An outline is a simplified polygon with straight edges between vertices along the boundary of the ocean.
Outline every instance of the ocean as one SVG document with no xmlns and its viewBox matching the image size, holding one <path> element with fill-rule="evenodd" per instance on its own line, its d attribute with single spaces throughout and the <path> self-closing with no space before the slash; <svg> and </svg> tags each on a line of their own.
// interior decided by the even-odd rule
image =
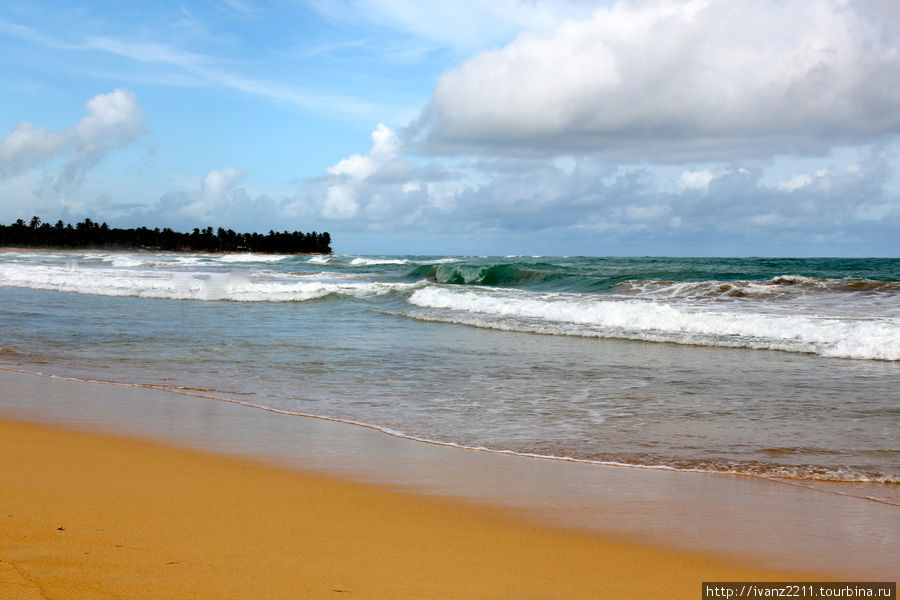
<svg viewBox="0 0 900 600">
<path fill-rule="evenodd" d="M 287 418 L 316 417 L 370 426 L 396 436 L 456 446 L 542 457 L 664 469 L 731 473 L 799 482 L 863 483 L 896 494 L 900 471 L 900 259 L 649 258 L 414 256 L 314 256 L 0 251 L 0 367 L 63 378 L 151 387 L 269 410 Z"/>
</svg>

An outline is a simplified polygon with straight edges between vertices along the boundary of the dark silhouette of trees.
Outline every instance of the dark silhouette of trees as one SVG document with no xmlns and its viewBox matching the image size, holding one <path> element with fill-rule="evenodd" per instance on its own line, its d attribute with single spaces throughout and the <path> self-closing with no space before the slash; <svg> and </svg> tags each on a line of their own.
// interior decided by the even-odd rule
<svg viewBox="0 0 900 600">
<path fill-rule="evenodd" d="M 21 219 L 8 226 L 0 225 L 0 246 L 36 248 L 91 249 L 139 249 L 173 251 L 285 253 L 332 253 L 330 235 L 326 232 L 278 232 L 270 230 L 268 234 L 250 233 L 238 233 L 230 229 L 196 228 L 190 233 L 176 232 L 169 228 L 165 229 L 141 227 L 134 229 L 111 228 L 105 223 L 98 224 L 88 217 L 74 226 L 58 221 L 54 226 L 44 222 L 35 215 L 28 223 Z"/>
</svg>

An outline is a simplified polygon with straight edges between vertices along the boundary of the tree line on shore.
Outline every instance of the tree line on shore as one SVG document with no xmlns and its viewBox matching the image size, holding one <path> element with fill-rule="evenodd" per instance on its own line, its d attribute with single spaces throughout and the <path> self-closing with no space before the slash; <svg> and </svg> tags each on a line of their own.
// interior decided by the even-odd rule
<svg viewBox="0 0 900 600">
<path fill-rule="evenodd" d="M 169 228 L 150 228 L 144 227 L 126 229 L 109 227 L 105 222 L 99 224 L 88 218 L 73 225 L 58 221 L 54 226 L 43 222 L 36 216 L 28 223 L 21 219 L 8 226 L 0 224 L 0 246 L 33 248 L 88 249 L 138 249 L 171 251 L 220 252 L 301 253 L 332 253 L 330 233 L 324 232 L 278 232 L 270 230 L 268 234 L 252 233 L 238 233 L 230 229 L 196 228 L 190 233 L 176 232 Z"/>
</svg>

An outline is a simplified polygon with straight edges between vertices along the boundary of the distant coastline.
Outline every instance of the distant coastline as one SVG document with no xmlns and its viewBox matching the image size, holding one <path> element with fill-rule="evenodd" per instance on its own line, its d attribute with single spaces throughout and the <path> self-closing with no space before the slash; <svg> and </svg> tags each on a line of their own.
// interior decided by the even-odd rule
<svg viewBox="0 0 900 600">
<path fill-rule="evenodd" d="M 156 248 L 104 247 L 106 248 L 90 247 L 29 247 L 0 245 L 0 252 L 63 254 L 87 254 L 92 253 L 105 254 L 112 253 L 135 254 L 151 254 L 170 251 Z M 266 252 L 242 249 L 238 250 L 220 250 L 214 251 L 181 249 L 171 251 L 180 254 L 215 254 L 220 255 L 243 254 L 282 254 L 277 252 Z M 283 252 L 287 255 L 304 256 L 327 256 L 333 254 L 329 252 Z"/>
<path fill-rule="evenodd" d="M 270 231 L 266 234 L 254 233 L 241 233 L 220 227 L 214 231 L 211 226 L 204 229 L 196 228 L 190 233 L 177 232 L 169 228 L 151 228 L 143 227 L 126 229 L 109 227 L 105 222 L 99 224 L 88 218 L 74 225 L 58 221 L 54 226 L 43 222 L 36 216 L 27 223 L 21 219 L 8 226 L 0 224 L 0 247 L 9 250 L 26 250 L 79 251 L 86 250 L 109 251 L 159 251 L 220 253 L 332 254 L 331 239 L 329 232 Z"/>
</svg>

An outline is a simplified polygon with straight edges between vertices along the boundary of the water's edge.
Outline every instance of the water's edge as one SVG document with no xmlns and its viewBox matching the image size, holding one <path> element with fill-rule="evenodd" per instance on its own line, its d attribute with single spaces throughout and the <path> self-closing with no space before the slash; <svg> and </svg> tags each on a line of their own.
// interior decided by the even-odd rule
<svg viewBox="0 0 900 600">
<path fill-rule="evenodd" d="M 322 421 L 366 429 L 387 436 L 416 443 L 474 452 L 534 459 L 544 461 L 581 464 L 617 468 L 689 473 L 728 477 L 741 477 L 793 486 L 818 492 L 851 497 L 892 506 L 900 507 L 900 489 L 896 495 L 887 493 L 895 491 L 892 484 L 885 488 L 880 482 L 846 482 L 820 481 L 767 476 L 760 474 L 735 471 L 719 471 L 676 467 L 665 465 L 651 465 L 586 459 L 521 452 L 477 446 L 469 446 L 410 435 L 380 425 L 328 416 L 285 410 L 200 392 L 205 390 L 135 383 L 127 383 L 82 379 L 44 374 L 0 365 L 0 371 L 44 378 L 55 381 L 159 391 L 187 397 L 226 403 L 277 415 Z M 852 490 L 842 490 L 841 486 L 856 487 Z"/>
<path fill-rule="evenodd" d="M 0 413 L 9 418 L 59 424 L 97 432 L 132 435 L 196 449 L 239 455 L 387 486 L 391 488 L 512 509 L 546 524 L 586 530 L 652 545 L 715 553 L 764 566 L 831 572 L 840 577 L 889 577 L 900 556 L 895 541 L 900 538 L 900 529 L 895 506 L 748 477 L 609 466 L 465 450 L 397 438 L 369 428 L 311 418 L 294 419 L 236 404 L 188 394 L 124 385 L 107 385 L 63 380 L 4 368 L 1 375 L 6 393 L 0 393 Z"/>
</svg>

